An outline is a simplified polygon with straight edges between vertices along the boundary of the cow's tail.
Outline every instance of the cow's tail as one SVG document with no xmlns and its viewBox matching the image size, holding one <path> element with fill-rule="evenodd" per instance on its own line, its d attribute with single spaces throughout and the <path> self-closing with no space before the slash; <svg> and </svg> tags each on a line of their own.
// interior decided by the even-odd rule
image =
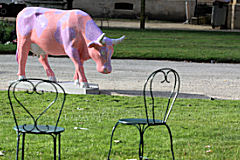
<svg viewBox="0 0 240 160">
<path fill-rule="evenodd" d="M 16 60 L 18 63 L 18 50 L 16 50 Z"/>
<path fill-rule="evenodd" d="M 18 45 L 19 45 L 17 40 L 16 39 L 17 44 L 16 55 L 16 59 L 17 63 L 19 58 L 18 57 L 18 49 L 19 49 Z"/>
</svg>

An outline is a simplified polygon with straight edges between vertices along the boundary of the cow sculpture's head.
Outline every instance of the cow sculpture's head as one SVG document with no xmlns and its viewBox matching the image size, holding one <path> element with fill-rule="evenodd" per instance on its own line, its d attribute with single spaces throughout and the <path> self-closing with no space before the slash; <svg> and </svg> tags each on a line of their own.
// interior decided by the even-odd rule
<svg viewBox="0 0 240 160">
<path fill-rule="evenodd" d="M 92 42 L 88 44 L 90 57 L 95 61 L 97 66 L 96 67 L 98 72 L 106 74 L 111 73 L 112 69 L 111 64 L 111 58 L 113 54 L 114 50 L 113 51 L 113 46 L 121 42 L 125 37 L 125 36 L 120 37 L 122 38 L 115 39 L 111 39 L 107 37 L 106 38 L 104 32 L 97 40 Z"/>
</svg>

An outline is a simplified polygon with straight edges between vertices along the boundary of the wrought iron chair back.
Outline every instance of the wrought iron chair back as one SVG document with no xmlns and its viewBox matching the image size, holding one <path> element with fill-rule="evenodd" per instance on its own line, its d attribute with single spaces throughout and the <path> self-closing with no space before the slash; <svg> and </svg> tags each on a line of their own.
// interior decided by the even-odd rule
<svg viewBox="0 0 240 160">
<path fill-rule="evenodd" d="M 144 99 L 144 103 L 145 107 L 146 117 L 148 124 L 149 125 L 154 125 L 159 122 L 157 121 L 155 120 L 157 119 L 161 119 L 165 124 L 170 114 L 173 107 L 175 101 L 178 95 L 180 86 L 180 78 L 178 74 L 175 70 L 168 68 L 163 68 L 153 72 L 147 79 L 144 85 L 143 91 Z M 158 96 L 164 96 L 169 98 L 165 101 L 166 100 L 157 100 L 154 98 Z M 163 91 L 164 92 L 158 92 L 159 90 Z M 171 90 L 168 89 L 170 88 Z"/>
<path fill-rule="evenodd" d="M 110 158 L 112 147 L 112 142 L 114 133 L 119 124 L 135 126 L 138 129 L 140 137 L 139 148 L 139 160 L 143 160 L 144 148 L 144 134 L 147 129 L 154 126 L 165 126 L 168 130 L 170 141 L 171 151 L 173 160 L 175 159 L 174 155 L 173 146 L 172 136 L 170 128 L 167 124 L 167 120 L 170 114 L 173 107 L 175 101 L 178 95 L 180 87 L 180 78 L 178 74 L 175 70 L 168 68 L 163 68 L 155 71 L 148 77 L 144 85 L 143 89 L 144 105 L 146 117 L 144 118 L 125 118 L 119 119 L 113 128 L 111 137 L 110 142 L 110 146 L 108 154 L 108 160 L 110 160 Z M 168 99 L 166 100 L 160 97 L 165 96 L 165 98 L 167 94 Z M 160 98 L 154 98 L 158 97 Z M 170 87 L 170 92 L 169 90 Z"/>
<path fill-rule="evenodd" d="M 24 159 L 24 150 L 25 138 L 26 134 L 44 134 L 51 135 L 53 139 L 53 143 L 54 159 L 55 160 L 57 156 L 56 153 L 57 147 L 57 136 L 58 138 L 58 159 L 60 159 L 60 140 L 61 134 L 65 129 L 58 126 L 59 121 L 61 116 L 65 101 L 66 97 L 66 94 L 62 86 L 55 82 L 47 80 L 37 79 L 23 79 L 12 82 L 9 86 L 8 91 L 8 97 L 12 112 L 14 120 L 16 125 L 14 129 L 17 133 L 17 144 L 16 159 L 18 159 L 20 138 L 22 135 L 22 159 Z"/>
<path fill-rule="evenodd" d="M 64 89 L 57 83 L 51 81 L 38 79 L 24 79 L 22 80 L 18 80 L 11 83 L 8 90 L 8 94 L 9 100 L 13 115 L 16 125 L 17 130 L 19 131 L 19 125 L 23 125 L 23 129 L 27 132 L 32 132 L 30 131 L 36 130 L 40 132 L 48 132 L 49 128 L 49 124 L 55 127 L 54 130 L 56 131 L 60 118 L 65 101 L 66 95 Z M 39 110 L 32 110 L 31 103 L 39 103 Z M 29 103 L 25 102 L 31 97 L 35 95 L 37 96 L 36 99 L 39 102 L 34 102 L 30 101 Z M 26 113 L 23 119 L 21 119 L 17 115 L 20 110 Z M 44 114 L 51 114 L 52 111 L 56 112 L 51 116 L 48 115 L 44 116 Z M 39 126 L 39 122 L 47 123 L 45 124 L 41 124 L 41 129 Z M 21 123 L 22 120 L 23 120 L 27 123 Z M 46 101 L 46 103 L 43 103 L 42 99 Z M 39 113 L 32 114 L 36 111 Z M 41 122 L 41 118 L 46 120 L 42 121 Z M 44 96 L 48 96 L 43 98 L 40 96 Z M 64 93 L 61 95 L 60 97 L 60 93 Z M 53 119 L 49 118 L 53 116 Z M 21 91 L 23 92 L 16 92 Z"/>
</svg>

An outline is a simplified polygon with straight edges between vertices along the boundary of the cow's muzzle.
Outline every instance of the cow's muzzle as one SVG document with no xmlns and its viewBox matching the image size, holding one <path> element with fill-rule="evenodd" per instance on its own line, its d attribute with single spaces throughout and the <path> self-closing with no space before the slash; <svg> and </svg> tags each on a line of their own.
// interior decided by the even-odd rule
<svg viewBox="0 0 240 160">
<path fill-rule="evenodd" d="M 108 74 L 112 72 L 112 67 L 110 66 L 102 66 L 104 67 L 100 67 L 102 68 L 97 71 L 104 74 Z"/>
</svg>

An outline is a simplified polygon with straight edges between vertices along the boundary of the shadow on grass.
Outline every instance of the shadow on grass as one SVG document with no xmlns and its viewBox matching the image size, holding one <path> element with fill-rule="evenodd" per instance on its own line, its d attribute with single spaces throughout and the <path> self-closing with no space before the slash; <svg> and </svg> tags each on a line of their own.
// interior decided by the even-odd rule
<svg viewBox="0 0 240 160">
<path fill-rule="evenodd" d="M 142 91 L 138 90 L 100 90 L 100 94 L 114 95 L 125 96 L 143 96 Z M 205 96 L 207 95 L 195 94 L 183 93 L 179 93 L 178 98 L 196 99 L 209 99 L 212 97 Z M 158 92 L 154 92 L 154 96 L 155 95 L 159 97 L 169 97 L 170 92 L 166 92 L 156 91 Z"/>
</svg>

